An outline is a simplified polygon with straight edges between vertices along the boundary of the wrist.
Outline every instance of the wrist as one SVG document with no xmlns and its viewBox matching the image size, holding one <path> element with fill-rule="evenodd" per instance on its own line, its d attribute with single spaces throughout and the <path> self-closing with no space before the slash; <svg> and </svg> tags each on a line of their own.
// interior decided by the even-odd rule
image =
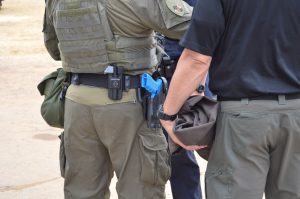
<svg viewBox="0 0 300 199">
<path fill-rule="evenodd" d="M 160 105 L 159 109 L 158 110 L 158 118 L 161 120 L 170 121 L 174 121 L 177 117 L 177 113 L 174 114 L 173 112 L 173 114 L 168 112 L 164 111 L 163 105 Z"/>
</svg>

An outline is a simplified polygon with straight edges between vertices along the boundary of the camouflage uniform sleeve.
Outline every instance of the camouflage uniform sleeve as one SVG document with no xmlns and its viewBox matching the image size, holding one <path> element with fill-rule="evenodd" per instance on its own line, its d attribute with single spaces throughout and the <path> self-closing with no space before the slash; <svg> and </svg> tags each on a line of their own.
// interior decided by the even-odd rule
<svg viewBox="0 0 300 199">
<path fill-rule="evenodd" d="M 138 13 L 136 13 L 145 25 L 154 30 L 161 33 L 170 38 L 176 39 L 180 39 L 188 28 L 189 24 L 192 14 L 193 8 L 188 4 L 182 0 L 136 0 L 133 4 L 133 0 L 131 1 L 132 5 Z"/>
<path fill-rule="evenodd" d="M 51 19 L 51 11 L 52 5 L 54 1 L 52 0 L 47 0 L 46 2 L 46 6 L 44 16 L 43 28 L 44 38 L 44 43 L 46 48 L 48 52 L 54 60 L 61 60 L 60 56 L 60 52 L 58 46 L 58 41 L 56 33 Z"/>
</svg>

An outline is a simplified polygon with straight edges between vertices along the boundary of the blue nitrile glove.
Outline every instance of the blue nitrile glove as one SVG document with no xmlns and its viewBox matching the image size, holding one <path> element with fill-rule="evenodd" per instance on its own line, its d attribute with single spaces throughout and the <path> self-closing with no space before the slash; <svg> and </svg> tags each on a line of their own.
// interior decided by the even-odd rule
<svg viewBox="0 0 300 199">
<path fill-rule="evenodd" d="M 151 92 L 151 97 L 152 99 L 160 93 L 162 86 L 162 81 L 163 80 L 159 79 L 155 81 L 149 74 L 145 73 L 141 75 L 141 87 L 145 88 L 150 94 Z"/>
</svg>

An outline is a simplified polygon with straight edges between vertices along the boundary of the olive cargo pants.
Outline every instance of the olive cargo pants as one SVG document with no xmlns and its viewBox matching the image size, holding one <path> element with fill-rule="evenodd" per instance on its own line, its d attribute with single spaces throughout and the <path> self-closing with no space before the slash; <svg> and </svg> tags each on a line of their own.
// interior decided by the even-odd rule
<svg viewBox="0 0 300 199">
<path fill-rule="evenodd" d="M 265 190 L 265 195 L 266 199 L 300 199 L 300 100 L 284 100 L 280 101 L 274 100 L 265 101 L 259 100 L 246 102 L 236 101 L 221 102 L 221 109 L 218 117 L 216 138 L 208 161 L 208 165 L 206 173 L 206 189 L 207 199 L 261 199 Z"/>
<path fill-rule="evenodd" d="M 142 114 L 142 109 L 140 103 L 122 103 L 110 105 L 93 105 L 88 106 L 66 99 L 65 110 L 65 128 L 64 143 L 66 159 L 64 192 L 67 199 L 100 199 L 109 198 L 109 184 L 115 170 L 118 180 L 116 187 L 119 199 L 160 199 L 165 198 L 165 184 L 170 176 L 170 167 L 169 154 L 167 150 L 167 142 L 161 130 L 152 130 L 148 128 Z"/>
</svg>

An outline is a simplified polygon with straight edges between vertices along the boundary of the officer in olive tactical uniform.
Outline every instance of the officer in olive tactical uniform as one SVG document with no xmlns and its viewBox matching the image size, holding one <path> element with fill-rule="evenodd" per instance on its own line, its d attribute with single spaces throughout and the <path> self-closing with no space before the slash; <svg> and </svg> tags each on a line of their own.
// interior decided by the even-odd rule
<svg viewBox="0 0 300 199">
<path fill-rule="evenodd" d="M 171 38 L 179 39 L 188 27 L 193 8 L 181 0 L 71 0 L 54 0 L 46 2 L 44 33 L 45 44 L 51 56 L 56 60 L 61 60 L 64 70 L 72 74 L 72 80 L 67 92 L 65 106 L 64 143 L 66 158 L 64 191 L 66 198 L 81 198 L 90 199 L 109 198 L 109 184 L 115 170 L 118 180 L 116 188 L 120 199 L 143 199 L 152 198 L 157 199 L 165 197 L 164 190 L 166 181 L 170 178 L 169 155 L 167 151 L 167 143 L 161 129 L 151 129 L 147 127 L 147 123 L 143 117 L 142 106 L 137 101 L 136 90 L 140 88 L 139 75 L 145 72 L 152 73 L 159 62 L 153 32 L 155 30 Z"/>
</svg>

